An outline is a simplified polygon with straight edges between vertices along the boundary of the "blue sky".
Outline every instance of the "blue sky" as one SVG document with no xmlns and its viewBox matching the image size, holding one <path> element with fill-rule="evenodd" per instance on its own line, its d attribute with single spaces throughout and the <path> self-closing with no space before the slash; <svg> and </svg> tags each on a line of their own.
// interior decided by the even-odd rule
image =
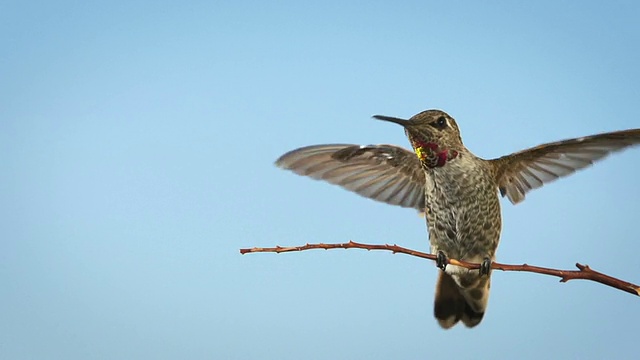
<svg viewBox="0 0 640 360">
<path fill-rule="evenodd" d="M 370 119 L 373 114 L 407 117 L 428 108 L 442 108 L 458 120 L 466 145 L 479 156 L 492 158 L 545 142 L 606 131 L 640 127 L 640 4 L 632 1 L 441 2 L 193 2 L 48 2 L 6 1 L 0 5 L 0 282 L 0 359 L 173 359 L 180 358 L 257 359 L 518 358 L 635 358 L 640 299 L 594 283 L 578 281 L 561 284 L 555 278 L 525 273 L 494 273 L 489 308 L 483 323 L 475 329 L 440 330 L 431 313 L 437 270 L 432 262 L 390 253 L 347 250 L 240 255 L 238 248 L 325 242 L 393 243 L 418 250 L 428 250 L 424 221 L 412 211 L 373 202 L 333 186 L 294 175 L 272 166 L 277 156 L 296 147 L 321 143 L 389 143 L 409 146 L 399 127 Z M 632 149 L 578 174 L 531 193 L 518 207 L 502 200 L 504 227 L 497 260 L 571 269 L 576 261 L 636 283 L 640 282 L 638 215 L 640 211 L 640 149 Z"/>
</svg>

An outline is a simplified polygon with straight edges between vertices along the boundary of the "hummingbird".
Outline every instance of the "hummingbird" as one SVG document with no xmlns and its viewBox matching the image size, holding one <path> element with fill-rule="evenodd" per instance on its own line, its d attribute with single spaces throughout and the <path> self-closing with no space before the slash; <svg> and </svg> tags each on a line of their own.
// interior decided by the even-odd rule
<svg viewBox="0 0 640 360">
<path fill-rule="evenodd" d="M 442 329 L 449 329 L 461 321 L 466 327 L 475 327 L 483 318 L 488 302 L 490 286 L 490 270 L 499 243 L 502 225 L 501 219 L 500 196 L 506 197 L 514 204 L 520 203 L 528 192 L 554 180 L 591 165 L 612 153 L 640 144 L 640 129 L 636 129 L 605 133 L 544 144 L 494 159 L 487 160 L 474 155 L 463 143 L 458 125 L 454 118 L 440 110 L 425 110 L 408 119 L 377 115 L 372 118 L 397 124 L 403 127 L 413 151 L 393 145 L 326 144 L 303 147 L 286 153 L 275 162 L 277 166 L 314 179 L 321 179 L 371 199 L 398 206 L 412 208 L 425 213 L 431 253 L 436 255 L 436 264 L 440 269 L 436 286 L 434 315 Z M 472 270 L 447 264 L 448 257 L 481 264 L 480 269 Z"/>
</svg>

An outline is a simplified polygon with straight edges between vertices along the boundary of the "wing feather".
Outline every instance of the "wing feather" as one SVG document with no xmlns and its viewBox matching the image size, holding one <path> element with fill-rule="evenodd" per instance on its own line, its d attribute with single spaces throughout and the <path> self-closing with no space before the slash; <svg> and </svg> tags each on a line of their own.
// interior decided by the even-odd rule
<svg viewBox="0 0 640 360">
<path fill-rule="evenodd" d="M 585 168 L 615 152 L 640 144 L 640 129 L 629 130 L 607 133 L 556 142 L 538 146 L 496 159 L 490 160 L 495 164 L 497 183 L 503 196 L 507 196 L 512 203 L 516 204 L 524 200 L 526 193 L 554 180 L 571 174 L 578 170 Z"/>
<path fill-rule="evenodd" d="M 323 180 L 354 192 L 362 196 L 393 205 L 413 208 L 423 211 L 425 202 L 424 198 L 425 176 L 419 160 L 414 153 L 403 148 L 391 145 L 370 145 L 364 146 L 348 144 L 329 144 L 303 147 L 289 152 L 283 155 L 276 161 L 276 165 L 300 175 L 307 176 L 317 180 Z"/>
</svg>

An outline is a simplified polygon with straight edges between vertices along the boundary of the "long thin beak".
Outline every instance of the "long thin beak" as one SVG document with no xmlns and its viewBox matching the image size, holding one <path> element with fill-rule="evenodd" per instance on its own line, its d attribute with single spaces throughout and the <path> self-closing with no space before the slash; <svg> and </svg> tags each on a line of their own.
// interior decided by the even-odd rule
<svg viewBox="0 0 640 360">
<path fill-rule="evenodd" d="M 374 119 L 386 121 L 395 123 L 400 125 L 406 128 L 410 123 L 410 121 L 408 120 L 392 117 L 380 115 L 374 115 L 373 117 Z"/>
</svg>

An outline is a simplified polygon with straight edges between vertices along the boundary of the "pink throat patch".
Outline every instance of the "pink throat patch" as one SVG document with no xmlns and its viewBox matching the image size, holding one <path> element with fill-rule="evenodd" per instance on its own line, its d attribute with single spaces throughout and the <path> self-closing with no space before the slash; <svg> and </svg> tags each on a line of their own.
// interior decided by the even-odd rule
<svg viewBox="0 0 640 360">
<path fill-rule="evenodd" d="M 437 163 L 434 167 L 441 167 L 445 165 L 449 161 L 455 158 L 460 154 L 455 150 L 450 151 L 447 149 L 441 149 L 437 144 L 430 142 L 424 143 L 426 142 L 416 141 L 417 147 L 429 148 L 436 153 L 437 159 Z"/>
</svg>

